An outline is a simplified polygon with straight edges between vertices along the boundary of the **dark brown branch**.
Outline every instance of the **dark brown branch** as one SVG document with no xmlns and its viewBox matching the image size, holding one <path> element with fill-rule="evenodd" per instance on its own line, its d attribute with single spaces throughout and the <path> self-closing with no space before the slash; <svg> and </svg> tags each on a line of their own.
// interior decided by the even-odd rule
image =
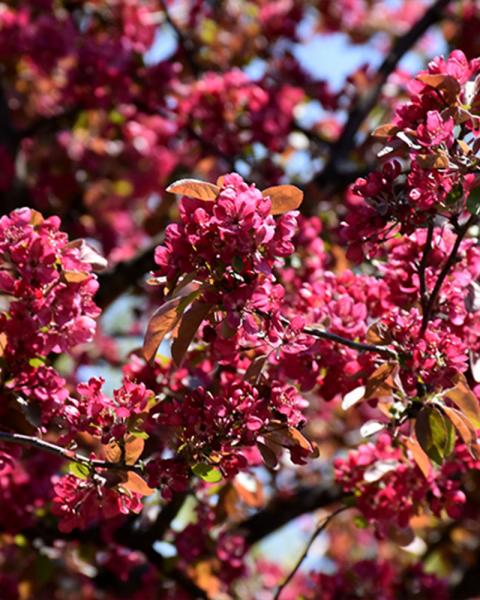
<svg viewBox="0 0 480 600">
<path fill-rule="evenodd" d="M 425 331 L 429 321 L 440 291 L 445 279 L 456 261 L 459 248 L 462 241 L 469 228 L 474 224 L 477 219 L 476 215 L 471 215 L 469 219 L 460 227 L 453 247 L 436 281 L 435 285 L 428 301 L 423 315 L 421 331 L 422 333 Z"/>
<path fill-rule="evenodd" d="M 293 578 L 302 564 L 315 540 L 326 528 L 334 517 L 340 513 L 350 508 L 344 505 L 333 512 L 319 524 L 311 536 L 302 554 L 289 574 L 283 582 L 278 588 L 273 600 L 279 600 L 282 593 Z"/>
<path fill-rule="evenodd" d="M 155 269 L 154 254 L 155 249 L 163 240 L 163 234 L 152 239 L 148 246 L 139 252 L 136 256 L 129 260 L 117 263 L 115 266 L 99 274 L 98 278 L 100 286 L 95 298 L 96 303 L 102 308 L 108 306 L 130 287 L 134 285 L 140 278 L 150 271 Z"/>
<path fill-rule="evenodd" d="M 421 260 L 418 271 L 420 284 L 420 292 L 421 298 L 422 314 L 426 313 L 428 299 L 427 298 L 426 275 L 426 269 L 429 255 L 431 250 L 431 246 L 433 237 L 434 225 L 433 220 L 428 223 L 427 236 Z"/>
<path fill-rule="evenodd" d="M 167 22 L 173 30 L 177 38 L 178 43 L 192 72 L 196 77 L 202 72 L 197 63 L 194 52 L 188 40 L 172 18 L 166 4 L 165 0 L 160 0 L 160 4 L 165 16 Z"/>
<path fill-rule="evenodd" d="M 341 500 L 343 496 L 340 490 L 332 482 L 327 485 L 311 487 L 300 487 L 293 493 L 289 495 L 277 496 L 264 508 L 254 514 L 238 525 L 236 529 L 244 533 L 246 537 L 246 543 L 251 546 L 291 521 L 302 515 L 330 505 Z"/>
<path fill-rule="evenodd" d="M 306 326 L 303 330 L 305 333 L 321 339 L 329 340 L 343 345 L 359 351 L 365 351 L 372 352 L 392 358 L 399 358 L 396 352 L 386 347 L 376 345 L 367 343 L 357 342 L 329 332 L 314 326 Z"/>
<path fill-rule="evenodd" d="M 362 342 L 357 342 L 333 333 L 327 331 L 315 325 L 305 326 L 302 331 L 306 334 L 321 339 L 325 339 L 351 348 L 360 351 L 365 351 L 372 352 L 392 358 L 399 358 L 396 352 L 386 347 Z M 284 317 L 279 317 L 284 325 L 289 326 L 290 324 L 289 320 Z M 267 316 L 261 312 L 262 316 Z"/>
<path fill-rule="evenodd" d="M 120 470 L 139 471 L 138 467 L 131 465 L 110 462 L 97 459 L 90 459 L 82 455 L 77 454 L 72 451 L 47 441 L 23 434 L 0 431 L 0 441 L 2 442 L 31 447 L 59 456 L 67 460 L 82 464 L 94 469 L 98 468 Z"/>
<path fill-rule="evenodd" d="M 414 25 L 408 32 L 398 38 L 376 73 L 372 87 L 364 94 L 359 97 L 356 104 L 351 112 L 338 140 L 332 147 L 329 161 L 324 169 L 316 179 L 318 183 L 322 183 L 326 180 L 332 181 L 340 163 L 342 163 L 354 146 L 356 134 L 362 124 L 376 104 L 383 88 L 387 80 L 405 54 L 410 51 L 428 29 L 442 18 L 442 13 L 451 0 L 437 0 Z"/>
<path fill-rule="evenodd" d="M 478 547 L 477 548 L 472 562 L 467 568 L 458 582 L 449 589 L 450 594 L 449 597 L 455 600 L 470 600 L 473 598 L 477 598 L 480 591 L 479 577 L 480 565 L 480 557 Z"/>
</svg>

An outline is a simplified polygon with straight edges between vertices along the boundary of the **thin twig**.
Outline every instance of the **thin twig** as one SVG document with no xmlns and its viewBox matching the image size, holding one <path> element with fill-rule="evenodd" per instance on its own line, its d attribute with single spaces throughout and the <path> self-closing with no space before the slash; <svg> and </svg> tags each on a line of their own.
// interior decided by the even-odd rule
<svg viewBox="0 0 480 600">
<path fill-rule="evenodd" d="M 459 248 L 462 241 L 469 228 L 474 224 L 477 219 L 477 215 L 471 215 L 469 219 L 460 228 L 453 247 L 436 281 L 435 285 L 428 301 L 423 315 L 421 331 L 422 335 L 425 332 L 438 296 L 445 279 L 450 271 L 456 260 Z"/>
<path fill-rule="evenodd" d="M 37 448 L 44 451 L 61 457 L 67 460 L 82 464 L 95 469 L 97 468 L 132 471 L 139 471 L 139 469 L 133 465 L 129 465 L 96 459 L 89 459 L 89 458 L 47 441 L 27 435 L 2 431 L 0 431 L 0 441 L 24 446 Z"/>
<path fill-rule="evenodd" d="M 432 25 L 441 19 L 443 11 L 452 0 L 437 0 L 412 27 L 405 34 L 398 38 L 380 66 L 375 76 L 373 85 L 366 93 L 361 95 L 350 114 L 347 121 L 337 142 L 332 146 L 330 155 L 331 157 L 324 170 L 318 175 L 317 180 L 329 179 L 330 175 L 338 170 L 338 166 L 346 157 L 354 145 L 356 133 L 375 105 L 388 78 L 395 69 L 402 58 L 419 40 L 428 29 Z"/>
<path fill-rule="evenodd" d="M 286 587 L 294 577 L 307 555 L 317 536 L 324 531 L 334 517 L 340 513 L 351 507 L 343 506 L 333 512 L 318 525 L 309 540 L 302 554 L 296 563 L 294 567 L 287 577 L 278 588 L 274 596 L 273 600 L 280 600 L 280 596 Z"/>
<path fill-rule="evenodd" d="M 100 287 L 95 297 L 95 301 L 97 305 L 104 309 L 129 288 L 135 284 L 145 273 L 155 269 L 156 265 L 154 259 L 155 248 L 164 241 L 163 234 L 159 234 L 151 239 L 148 245 L 132 258 L 128 260 L 117 263 L 111 268 L 102 272 L 98 276 Z M 168 221 L 168 215 L 164 219 Z"/>
<path fill-rule="evenodd" d="M 338 343 L 356 350 L 372 352 L 394 358 L 398 358 L 397 352 L 389 348 L 372 344 L 353 341 L 336 334 L 327 331 L 314 326 L 307 326 L 303 328 L 303 332 L 319 339 L 326 339 Z"/>
<path fill-rule="evenodd" d="M 185 37 L 183 33 L 172 18 L 169 11 L 167 6 L 165 0 L 160 0 L 160 4 L 165 15 L 165 18 L 167 22 L 173 30 L 177 38 L 180 47 L 183 51 L 187 62 L 192 72 L 197 77 L 201 71 L 195 59 L 194 54 L 191 50 L 189 42 Z"/>
<path fill-rule="evenodd" d="M 428 225 L 427 234 L 426 240 L 421 260 L 418 271 L 420 283 L 421 304 L 422 308 L 422 314 L 426 313 L 428 299 L 427 298 L 426 275 L 426 269 L 429 255 L 431 250 L 431 246 L 433 237 L 434 225 L 433 221 L 430 221 Z"/>
<path fill-rule="evenodd" d="M 329 332 L 315 325 L 309 325 L 311 326 L 306 326 L 302 329 L 303 333 L 320 339 L 324 339 L 338 343 L 356 350 L 372 352 L 394 358 L 398 358 L 397 354 L 393 349 L 378 345 L 354 341 L 336 334 Z M 290 321 L 284 317 L 280 317 L 281 322 L 286 326 L 290 326 Z M 257 313 L 264 317 L 268 316 L 257 309 Z"/>
<path fill-rule="evenodd" d="M 251 515 L 241 522 L 235 525 L 233 531 L 239 532 L 243 535 L 248 546 L 252 546 L 298 517 L 330 506 L 342 501 L 344 497 L 343 491 L 332 482 L 328 481 L 320 485 L 306 486 L 300 486 L 292 493 L 287 495 L 277 494 L 265 507 Z"/>
</svg>

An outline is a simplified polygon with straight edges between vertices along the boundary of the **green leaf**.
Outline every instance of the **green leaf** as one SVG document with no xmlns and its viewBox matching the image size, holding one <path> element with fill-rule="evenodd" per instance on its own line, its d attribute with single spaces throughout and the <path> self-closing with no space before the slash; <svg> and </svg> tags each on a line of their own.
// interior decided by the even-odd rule
<svg viewBox="0 0 480 600">
<path fill-rule="evenodd" d="M 356 516 L 354 519 L 354 525 L 359 529 L 366 529 L 368 526 L 368 521 L 362 516 Z"/>
<path fill-rule="evenodd" d="M 145 440 L 149 438 L 149 434 L 147 432 L 143 431 L 132 431 L 128 433 L 135 438 L 140 438 L 144 440 Z"/>
<path fill-rule="evenodd" d="M 238 256 L 234 256 L 232 260 L 232 264 L 233 268 L 237 273 L 241 273 L 243 270 L 243 263 L 242 258 Z"/>
<path fill-rule="evenodd" d="M 457 183 L 448 194 L 446 198 L 445 203 L 449 206 L 455 205 L 460 198 L 462 197 L 463 193 L 463 188 L 461 183 Z"/>
<path fill-rule="evenodd" d="M 109 114 L 109 118 L 111 123 L 119 125 L 124 123 L 125 119 L 124 115 L 123 115 L 119 112 L 115 110 L 111 110 Z"/>
<path fill-rule="evenodd" d="M 467 200 L 466 205 L 467 211 L 474 215 L 480 215 L 480 188 L 476 188 L 471 191 Z"/>
<path fill-rule="evenodd" d="M 29 365 L 34 368 L 37 368 L 43 366 L 45 363 L 45 359 L 41 357 L 36 357 L 29 360 Z"/>
<path fill-rule="evenodd" d="M 84 464 L 82 464 L 75 462 L 71 462 L 68 466 L 68 471 L 72 474 L 78 478 L 83 479 L 88 479 L 90 474 L 90 470 L 88 466 Z"/>
<path fill-rule="evenodd" d="M 205 481 L 211 483 L 216 483 L 222 480 L 222 475 L 220 471 L 216 468 L 204 463 L 197 463 L 192 467 L 192 471 L 195 475 L 199 477 Z"/>
<path fill-rule="evenodd" d="M 441 412 L 437 408 L 429 406 L 425 406 L 418 414 L 415 425 L 415 430 L 418 442 L 426 454 L 437 464 L 442 464 L 444 458 L 448 456 L 453 450 L 455 439 L 455 429 L 449 420 L 445 419 Z"/>
</svg>

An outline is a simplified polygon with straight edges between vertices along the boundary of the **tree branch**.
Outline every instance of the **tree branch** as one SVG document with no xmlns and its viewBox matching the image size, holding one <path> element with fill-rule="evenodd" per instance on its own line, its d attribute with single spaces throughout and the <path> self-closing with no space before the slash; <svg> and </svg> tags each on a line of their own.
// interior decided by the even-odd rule
<svg viewBox="0 0 480 600">
<path fill-rule="evenodd" d="M 422 314 L 426 313 L 428 300 L 427 298 L 426 275 L 426 270 L 428 258 L 431 250 L 431 246 L 433 237 L 434 225 L 433 221 L 428 222 L 427 236 L 421 260 L 418 271 L 420 284 L 420 292 L 421 298 Z"/>
<path fill-rule="evenodd" d="M 431 26 L 442 18 L 443 11 L 452 0 L 437 0 L 413 26 L 410 30 L 397 39 L 376 73 L 372 87 L 364 94 L 359 97 L 356 104 L 351 112 L 339 138 L 336 143 L 332 145 L 329 161 L 323 170 L 316 178 L 317 183 L 322 183 L 326 180 L 333 181 L 339 165 L 346 157 L 354 146 L 356 133 L 375 105 L 388 78 L 395 69 L 402 58 L 419 40 Z"/>
<path fill-rule="evenodd" d="M 117 263 L 114 267 L 104 271 L 98 275 L 98 279 L 100 286 L 95 298 L 95 303 L 103 309 L 115 300 L 130 287 L 136 283 L 145 273 L 155 269 L 154 252 L 156 246 L 163 242 L 163 233 L 153 238 L 149 245 L 139 252 L 136 256 L 129 260 Z"/>
<path fill-rule="evenodd" d="M 433 308 L 445 279 L 450 271 L 456 260 L 458 251 L 461 243 L 468 230 L 475 222 L 477 218 L 476 215 L 471 215 L 469 219 L 460 228 L 453 247 L 449 256 L 436 281 L 435 285 L 428 301 L 423 316 L 421 329 L 421 333 L 424 333 L 430 319 Z"/>
<path fill-rule="evenodd" d="M 303 333 L 310 335 L 319 339 L 324 339 L 335 342 L 359 351 L 365 351 L 372 352 L 392 358 L 398 358 L 397 353 L 389 348 L 372 344 L 354 341 L 336 334 L 327 331 L 315 325 L 309 325 L 311 326 L 306 326 L 302 329 Z M 290 321 L 286 318 L 281 316 L 280 319 L 283 324 L 290 327 Z M 262 316 L 266 317 L 265 313 L 258 312 Z"/>
<path fill-rule="evenodd" d="M 201 70 L 196 61 L 194 53 L 191 48 L 188 39 L 186 39 L 183 33 L 172 18 L 166 4 L 165 0 L 160 0 L 160 4 L 165 15 L 165 18 L 167 22 L 173 30 L 177 38 L 180 48 L 183 52 L 186 60 L 192 72 L 196 76 L 200 75 Z"/>
<path fill-rule="evenodd" d="M 317 338 L 329 340 L 343 345 L 359 351 L 365 351 L 372 352 L 392 358 L 399 358 L 396 352 L 386 347 L 376 345 L 367 343 L 357 342 L 329 332 L 313 326 L 307 326 L 303 328 L 303 332 Z"/>
<path fill-rule="evenodd" d="M 264 508 L 246 519 L 235 527 L 236 530 L 243 533 L 247 544 L 251 546 L 291 521 L 302 515 L 330 505 L 341 500 L 343 496 L 342 491 L 330 482 L 327 486 L 299 487 L 293 494 L 282 496 L 277 496 Z"/>
<path fill-rule="evenodd" d="M 94 469 L 98 468 L 107 469 L 133 471 L 139 471 L 139 468 L 133 465 L 129 465 L 96 459 L 89 459 L 89 458 L 47 441 L 23 434 L 0 431 L 0 442 L 10 443 L 29 447 L 33 447 L 41 450 L 61 457 L 67 460 L 82 464 Z"/>
<path fill-rule="evenodd" d="M 273 600 L 280 600 L 280 597 L 283 591 L 293 578 L 302 564 L 315 540 L 325 529 L 336 515 L 337 515 L 351 507 L 343 506 L 333 512 L 319 524 L 311 536 L 302 554 L 289 574 L 283 582 L 278 588 L 274 596 Z"/>
</svg>

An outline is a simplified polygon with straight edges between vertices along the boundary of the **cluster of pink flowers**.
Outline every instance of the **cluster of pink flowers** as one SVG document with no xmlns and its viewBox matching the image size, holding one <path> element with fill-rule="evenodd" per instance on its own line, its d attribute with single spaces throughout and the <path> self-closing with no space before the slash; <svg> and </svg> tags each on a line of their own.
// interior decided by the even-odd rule
<svg viewBox="0 0 480 600">
<path fill-rule="evenodd" d="M 282 593 L 284 600 L 296 600 L 301 597 L 307 600 L 336 600 L 341 597 L 351 600 L 364 600 L 371 597 L 380 600 L 395 600 L 414 597 L 424 599 L 432 597 L 442 600 L 448 600 L 449 596 L 447 582 L 435 575 L 425 572 L 421 564 L 405 565 L 390 560 L 377 558 L 360 560 L 356 562 L 339 561 L 333 574 L 313 571 L 299 571 Z M 256 571 L 259 576 L 262 586 L 257 592 L 256 597 L 266 600 L 276 586 L 285 576 L 285 571 L 277 564 L 263 559 L 256 563 Z"/>
<path fill-rule="evenodd" d="M 313 595 L 312 599 L 332 600 L 347 595 L 351 599 L 374 597 L 380 600 L 393 600 L 410 597 L 427 598 L 432 597 L 439 600 L 448 600 L 449 596 L 447 584 L 445 580 L 424 571 L 422 565 L 414 565 L 403 570 L 396 569 L 392 562 L 384 560 L 370 560 L 366 559 L 349 565 L 343 565 L 334 575 L 321 574 L 313 575 L 311 583 L 315 582 L 321 592 Z"/>
<path fill-rule="evenodd" d="M 410 102 L 397 108 L 393 124 L 379 128 L 378 132 L 386 141 L 388 154 L 402 157 L 409 165 L 407 172 L 402 174 L 402 164 L 396 159 L 386 163 L 382 169 L 357 180 L 351 191 L 364 202 L 353 201 L 343 236 L 351 243 L 350 256 L 359 260 L 365 251 L 371 255 L 376 253 L 378 241 L 395 229 L 393 225 L 398 224 L 403 232 L 412 233 L 416 227 L 423 226 L 436 214 L 445 216 L 460 215 L 465 209 L 474 184 L 475 161 L 472 157 L 476 151 L 476 124 L 478 117 L 478 91 L 474 81 L 480 70 L 479 60 L 468 61 L 460 50 L 452 52 L 446 60 L 440 56 L 429 63 L 428 70 L 420 72 L 409 85 Z"/>
<path fill-rule="evenodd" d="M 289 256 L 294 250 L 292 240 L 296 227 L 296 212 L 281 214 L 277 220 L 270 214 L 271 206 L 270 198 L 252 185 L 247 185 L 237 173 L 224 176 L 218 198 L 213 203 L 184 197 L 180 205 L 180 223 L 167 226 L 164 245 L 156 249 L 155 260 L 159 268 L 156 273 L 156 277 L 165 277 L 170 287 L 185 275 L 203 283 L 204 299 L 227 313 L 226 323 L 232 333 L 241 325 L 247 335 L 258 333 L 258 322 L 255 313 L 261 311 L 274 315 L 277 311 L 284 292 L 282 287 L 275 284 L 272 270 L 277 258 Z M 278 319 L 273 321 L 273 329 L 279 329 Z"/>
<path fill-rule="evenodd" d="M 122 491 L 109 486 L 97 475 L 93 478 L 81 479 L 73 475 L 69 474 L 57 479 L 54 485 L 54 494 L 52 504 L 52 513 L 59 518 L 59 530 L 68 532 L 75 528 L 85 529 L 89 526 L 95 525 L 106 519 L 110 519 L 133 512 L 138 513 L 143 507 L 140 494 L 130 491 Z"/>
<path fill-rule="evenodd" d="M 103 443 L 107 443 L 112 439 L 121 439 L 140 422 L 149 409 L 149 401 L 153 399 L 153 393 L 142 383 L 137 383 L 125 378 L 121 387 L 115 390 L 112 399 L 101 391 L 105 380 L 101 378 L 92 378 L 86 383 L 80 383 L 77 387 L 78 398 L 72 399 L 69 408 L 69 414 L 73 427 L 78 431 L 84 431 L 102 439 Z"/>
<path fill-rule="evenodd" d="M 251 454 L 248 450 L 272 430 L 279 429 L 289 426 L 302 426 L 304 419 L 301 409 L 307 404 L 292 386 L 270 382 L 271 389 L 260 389 L 227 371 L 220 373 L 217 385 L 210 384 L 211 391 L 199 385 L 193 390 L 179 388 L 172 397 L 162 400 L 152 411 L 152 417 L 156 424 L 166 428 L 173 436 L 180 456 L 185 456 L 188 465 L 209 460 L 218 467 L 226 477 L 231 477 L 248 466 Z"/>
<path fill-rule="evenodd" d="M 3 333 L 3 357 L 6 364 L 6 382 L 4 392 L 4 403 L 8 402 L 9 395 L 21 395 L 38 406 L 44 422 L 61 413 L 68 395 L 63 378 L 51 367 L 46 364 L 49 355 L 69 351 L 77 345 L 90 341 L 93 337 L 99 310 L 92 299 L 99 286 L 92 271 L 94 267 L 105 266 L 103 259 L 84 242 L 69 242 L 67 235 L 59 231 L 60 221 L 55 217 L 45 219 L 38 213 L 29 209 L 22 209 L 0 219 L 0 290 L 7 300 L 0 314 L 0 327 Z"/>
<path fill-rule="evenodd" d="M 223 74 L 207 73 L 191 87 L 185 89 L 185 97 L 181 102 L 179 108 L 179 118 L 194 128 L 202 137 L 218 146 L 221 152 L 230 155 L 238 154 L 248 145 L 259 141 L 272 151 L 283 150 L 285 135 L 290 129 L 293 118 L 293 109 L 304 99 L 304 93 L 301 88 L 266 81 L 254 82 L 242 70 L 236 69 Z M 225 121 L 229 126 L 225 128 Z"/>
<path fill-rule="evenodd" d="M 347 459 L 339 458 L 335 460 L 335 478 L 345 492 L 354 495 L 357 508 L 369 523 L 373 525 L 378 536 L 387 537 L 396 535 L 396 531 L 406 530 L 413 515 L 419 514 L 422 508 L 429 507 L 437 516 L 444 508 L 450 517 L 456 518 L 461 514 L 466 498 L 461 488 L 460 475 L 470 468 L 478 469 L 478 463 L 470 458 L 463 462 L 468 453 L 463 446 L 459 445 L 454 456 L 446 461 L 439 472 L 426 477 L 400 446 L 394 444 L 390 434 L 382 433 L 375 442 L 361 445 L 358 449 L 349 453 Z"/>
</svg>

